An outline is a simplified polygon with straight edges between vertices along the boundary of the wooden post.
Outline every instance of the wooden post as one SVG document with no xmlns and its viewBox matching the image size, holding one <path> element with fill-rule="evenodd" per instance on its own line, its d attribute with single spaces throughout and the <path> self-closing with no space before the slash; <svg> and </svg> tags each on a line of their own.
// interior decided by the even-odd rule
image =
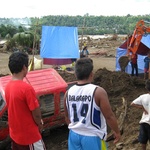
<svg viewBox="0 0 150 150">
<path fill-rule="evenodd" d="M 81 43 L 80 47 L 81 45 L 80 50 L 82 50 L 83 42 L 83 38 L 85 26 L 85 16 L 84 19 L 82 29 L 81 42 Z"/>
<path fill-rule="evenodd" d="M 33 63 L 32 66 L 33 64 L 32 68 L 33 66 L 33 71 L 34 69 L 34 59 L 35 51 L 36 39 L 36 35 L 38 23 L 39 19 L 38 18 L 37 23 L 35 26 L 34 34 L 33 47 L 32 53 L 33 57 L 32 59 Z"/>
</svg>

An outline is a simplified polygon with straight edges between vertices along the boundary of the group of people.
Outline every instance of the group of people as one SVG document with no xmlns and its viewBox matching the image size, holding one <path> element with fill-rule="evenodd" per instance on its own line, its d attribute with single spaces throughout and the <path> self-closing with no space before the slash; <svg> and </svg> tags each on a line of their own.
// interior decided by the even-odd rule
<svg viewBox="0 0 150 150">
<path fill-rule="evenodd" d="M 68 124 L 68 128 L 70 129 L 68 141 L 68 149 L 71 150 L 92 150 L 90 149 L 99 150 L 103 150 L 107 149 L 107 145 L 105 141 L 107 136 L 107 127 L 106 122 L 114 132 L 114 143 L 117 143 L 120 139 L 120 133 L 116 118 L 111 108 L 106 91 L 101 87 L 92 84 L 93 72 L 93 60 L 87 57 L 85 57 L 77 60 L 75 64 L 75 73 L 78 81 L 76 85 L 72 86 L 66 93 L 64 97 L 64 104 L 66 123 Z M 28 55 L 22 52 L 15 52 L 10 55 L 8 65 L 10 70 L 12 74 L 12 78 L 10 82 L 6 85 L 5 92 L 5 96 L 8 108 L 8 120 L 9 126 L 10 136 L 12 140 L 12 150 L 45 150 L 46 148 L 44 143 L 42 139 L 41 132 L 43 128 L 43 123 L 41 115 L 39 103 L 34 90 L 31 85 L 23 81 L 24 77 L 26 77 L 28 71 L 28 67 L 29 59 Z"/>
<path fill-rule="evenodd" d="M 138 76 L 138 61 L 137 63 L 138 56 L 139 55 L 135 54 L 130 55 L 129 53 L 128 57 L 131 64 L 131 76 L 135 76 L 134 75 Z M 150 58 L 150 53 L 149 51 L 147 55 L 144 59 L 144 79 L 148 79 L 149 68 Z"/>
<path fill-rule="evenodd" d="M 93 75 L 93 60 L 87 57 L 77 59 L 75 66 L 75 73 L 77 80 L 77 84 L 70 87 L 68 91 L 64 94 L 64 101 L 65 119 L 69 129 L 68 144 L 68 150 L 107 150 L 108 148 L 106 141 L 107 135 L 107 124 L 113 132 L 114 140 L 114 144 L 120 141 L 121 137 L 118 123 L 114 113 L 113 112 L 110 105 L 107 93 L 102 87 L 92 84 Z M 23 81 L 24 77 L 26 77 L 28 70 L 28 66 L 29 60 L 28 55 L 22 52 L 14 52 L 9 58 L 8 66 L 12 74 L 12 79 L 7 85 L 5 89 L 5 95 L 8 108 L 8 120 L 9 126 L 10 136 L 12 140 L 12 150 L 45 150 L 46 148 L 44 143 L 42 139 L 41 132 L 43 128 L 43 123 L 40 110 L 39 104 L 32 86 Z M 141 125 L 139 139 L 144 149 L 149 138 L 150 141 L 150 120 L 148 120 L 150 117 L 150 108 L 149 110 L 150 102 L 148 97 L 150 97 L 148 92 L 148 94 L 140 97 L 133 101 L 132 105 L 136 106 L 144 110 L 144 115 L 141 121 Z M 146 83 L 146 87 L 150 92 L 150 80 Z"/>
</svg>

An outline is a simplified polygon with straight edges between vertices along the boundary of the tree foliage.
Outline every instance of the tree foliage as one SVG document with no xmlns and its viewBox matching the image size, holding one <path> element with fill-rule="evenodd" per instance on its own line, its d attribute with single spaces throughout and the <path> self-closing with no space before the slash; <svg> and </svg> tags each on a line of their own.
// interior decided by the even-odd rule
<svg viewBox="0 0 150 150">
<path fill-rule="evenodd" d="M 126 16 L 91 16 L 87 14 L 83 16 L 67 16 L 62 15 L 54 16 L 50 15 L 48 16 L 44 16 L 40 18 L 34 17 L 36 18 L 0 18 L 0 37 L 8 39 L 12 46 L 14 43 L 14 45 L 18 44 L 24 46 L 28 46 L 32 48 L 34 44 L 38 47 L 39 47 L 40 40 L 41 38 L 42 26 L 71 26 L 78 27 L 78 34 L 80 35 L 84 34 L 85 35 L 93 35 L 114 34 L 132 34 L 135 28 L 136 24 L 139 20 L 143 20 L 149 22 L 150 22 L 150 15 L 143 15 L 133 16 L 129 14 Z M 21 23 L 24 22 L 23 24 Z"/>
<path fill-rule="evenodd" d="M 84 27 L 84 34 L 96 35 L 111 34 L 132 34 L 137 22 L 140 20 L 150 21 L 150 15 L 136 16 L 132 16 L 128 14 L 127 16 L 90 16 L 87 14 L 84 16 L 45 16 L 39 19 L 40 25 L 40 26 L 44 25 L 49 26 L 73 26 L 78 27 L 79 36 L 80 34 L 81 36 L 83 27 Z M 35 24 L 37 19 L 38 18 L 31 18 L 32 25 L 33 24 Z"/>
</svg>

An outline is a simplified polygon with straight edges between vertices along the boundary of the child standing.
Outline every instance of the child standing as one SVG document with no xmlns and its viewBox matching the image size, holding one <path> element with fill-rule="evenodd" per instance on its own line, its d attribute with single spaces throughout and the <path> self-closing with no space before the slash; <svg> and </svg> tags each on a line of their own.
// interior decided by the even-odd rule
<svg viewBox="0 0 150 150">
<path fill-rule="evenodd" d="M 88 57 L 89 53 L 86 45 L 81 52 L 81 57 L 80 55 L 81 58 L 86 57 Z"/>
</svg>

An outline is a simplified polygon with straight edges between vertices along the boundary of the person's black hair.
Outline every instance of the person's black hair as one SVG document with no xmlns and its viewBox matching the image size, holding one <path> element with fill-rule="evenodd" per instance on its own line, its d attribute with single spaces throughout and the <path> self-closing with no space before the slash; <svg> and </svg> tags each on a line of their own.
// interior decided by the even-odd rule
<svg viewBox="0 0 150 150">
<path fill-rule="evenodd" d="M 82 49 L 85 50 L 87 49 L 87 46 L 86 46 Z"/>
<path fill-rule="evenodd" d="M 23 66 L 28 67 L 29 58 L 27 54 L 23 52 L 15 52 L 11 54 L 9 58 L 8 66 L 10 70 L 10 71 L 13 75 L 13 73 L 18 73 L 22 71 L 23 67 Z"/>
<path fill-rule="evenodd" d="M 78 80 L 82 80 L 87 79 L 89 78 L 91 71 L 92 73 L 93 67 L 93 60 L 89 58 L 85 57 L 83 58 L 81 58 L 76 61 L 75 67 L 75 71 L 76 77 Z"/>
<path fill-rule="evenodd" d="M 148 80 L 147 79 L 145 83 L 145 87 L 149 92 L 150 90 L 150 79 L 149 79 Z"/>
</svg>

